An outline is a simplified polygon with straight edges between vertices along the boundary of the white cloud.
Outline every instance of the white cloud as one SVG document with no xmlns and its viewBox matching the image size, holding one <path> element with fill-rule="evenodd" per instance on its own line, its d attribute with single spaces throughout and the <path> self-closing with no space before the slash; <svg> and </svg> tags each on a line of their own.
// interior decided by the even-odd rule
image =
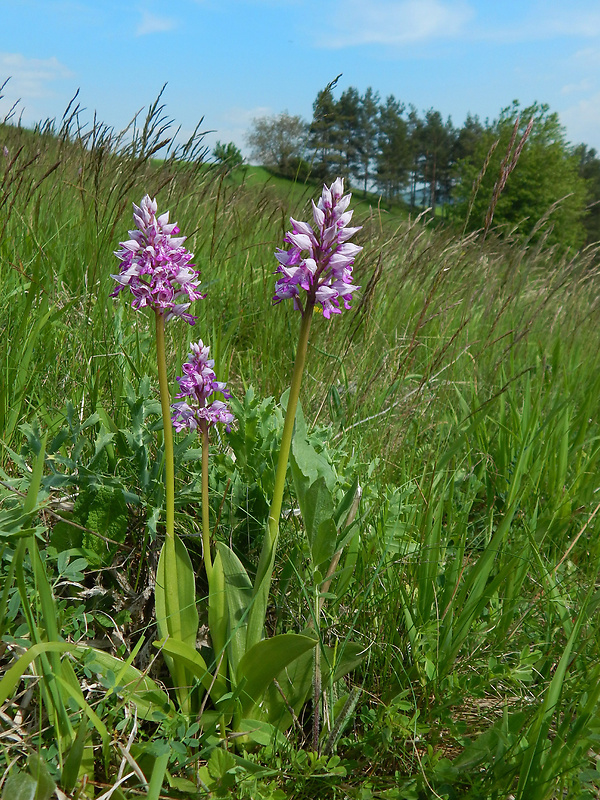
<svg viewBox="0 0 600 800">
<path fill-rule="evenodd" d="M 22 109 L 25 121 L 37 120 L 36 111 L 32 107 L 37 101 L 53 97 L 55 93 L 51 85 L 56 81 L 72 78 L 74 74 L 55 57 L 44 59 L 27 58 L 20 53 L 0 53 L 0 85 L 7 81 L 2 89 L 0 101 L 0 119 L 9 113 L 10 109 L 19 103 L 16 113 L 18 117 Z"/>
<path fill-rule="evenodd" d="M 594 7 L 582 8 L 572 3 L 568 6 L 547 4 L 547 0 L 533 8 L 523 7 L 520 14 L 515 14 L 508 24 L 490 20 L 484 11 L 477 13 L 471 0 L 334 0 L 326 21 L 317 35 L 319 46 L 337 49 L 350 46 L 371 44 L 395 47 L 468 37 L 470 42 L 485 41 L 508 44 L 568 37 L 572 38 L 591 39 L 600 37 L 600 9 Z M 598 48 L 593 48 L 597 58 Z"/>
<path fill-rule="evenodd" d="M 600 10 L 586 11 L 569 8 L 547 16 L 541 21 L 539 32 L 544 36 L 571 36 L 589 38 L 594 38 L 600 36 Z"/>
<path fill-rule="evenodd" d="M 212 150 L 217 140 L 226 143 L 233 141 L 247 156 L 247 149 L 245 139 L 246 134 L 255 118 L 271 115 L 275 113 L 271 107 L 257 106 L 250 109 L 238 107 L 232 107 L 224 111 L 216 117 L 211 117 L 211 131 L 205 138 L 205 142 Z"/>
<path fill-rule="evenodd" d="M 600 151 L 600 92 L 582 99 L 577 103 L 559 113 L 562 124 L 566 126 L 567 132 L 567 137 L 573 144 L 584 143 Z"/>
<path fill-rule="evenodd" d="M 479 25 L 469 32 L 472 40 L 490 41 L 502 44 L 510 44 L 566 38 L 592 39 L 600 36 L 600 11 L 595 8 L 583 8 L 577 5 L 577 0 L 572 0 L 567 6 L 561 1 L 559 5 L 544 0 L 532 5 L 522 4 L 521 9 L 507 23 L 503 20 L 497 24 L 486 23 L 484 14 Z M 589 48 L 580 52 L 597 52 L 597 48 Z"/>
<path fill-rule="evenodd" d="M 137 37 L 157 33 L 162 33 L 174 29 L 176 26 L 176 22 L 172 18 L 160 17 L 142 9 L 142 18 L 137 27 L 136 32 Z"/>
<path fill-rule="evenodd" d="M 246 109 L 238 107 L 232 107 L 224 112 L 223 118 L 228 124 L 236 126 L 248 126 L 254 118 L 268 116 L 275 113 L 270 107 L 264 106 L 257 106 L 251 109 Z"/>
<path fill-rule="evenodd" d="M 328 24 L 322 27 L 332 33 L 321 34 L 319 44 L 325 47 L 338 48 L 357 45 L 376 44 L 393 46 L 420 43 L 434 39 L 451 38 L 462 33 L 466 24 L 475 13 L 466 0 L 369 0 L 346 0 L 337 4 Z"/>
<path fill-rule="evenodd" d="M 568 84 L 560 88 L 560 93 L 563 95 L 570 95 L 589 91 L 593 86 L 592 82 L 589 78 L 585 77 L 578 82 Z"/>
<path fill-rule="evenodd" d="M 73 73 L 55 57 L 47 59 L 31 59 L 17 53 L 0 53 L 0 76 L 3 82 L 6 78 L 10 79 L 4 90 L 5 96 L 9 96 L 28 98 L 34 98 L 43 97 L 49 94 L 48 84 L 56 80 L 72 77 Z"/>
<path fill-rule="evenodd" d="M 576 51 L 572 57 L 573 61 L 579 68 L 588 69 L 596 69 L 600 64 L 600 50 L 595 47 L 586 47 Z"/>
</svg>

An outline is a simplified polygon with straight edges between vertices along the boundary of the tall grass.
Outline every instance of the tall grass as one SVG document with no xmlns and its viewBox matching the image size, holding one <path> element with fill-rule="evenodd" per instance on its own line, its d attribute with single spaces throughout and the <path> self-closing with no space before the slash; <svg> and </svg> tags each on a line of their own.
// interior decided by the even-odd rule
<svg viewBox="0 0 600 800">
<path fill-rule="evenodd" d="M 343 480 L 357 470 L 363 489 L 359 528 L 324 608 L 323 645 L 335 634 L 362 642 L 365 657 L 352 680 L 364 689 L 347 733 L 334 736 L 353 779 L 327 774 L 318 790 L 339 797 L 519 797 L 598 796 L 593 766 L 597 751 L 598 647 L 593 615 L 597 605 L 599 413 L 598 250 L 564 253 L 537 242 L 435 228 L 425 216 L 404 219 L 363 202 L 357 211 L 364 250 L 354 270 L 362 289 L 350 313 L 314 323 L 302 401 L 306 419 Z M 99 409 L 106 428 L 126 429 L 130 407 L 127 388 L 148 374 L 157 383 L 150 337 L 110 300 L 117 242 L 126 237 L 132 203 L 154 194 L 186 233 L 207 293 L 194 331 L 169 331 L 173 365 L 182 362 L 190 335 L 210 340 L 218 374 L 241 400 L 250 386 L 259 398 L 280 395 L 289 382 L 298 321 L 291 307 L 272 307 L 274 250 L 281 242 L 291 214 L 302 220 L 318 187 L 256 179 L 256 173 L 229 174 L 208 163 L 200 126 L 182 147 L 160 99 L 125 131 L 116 133 L 96 120 L 84 128 L 76 97 L 60 122 L 48 121 L 33 131 L 0 124 L 0 344 L 0 424 L 4 483 L 10 487 L 20 449 L 27 455 L 22 425 L 37 418 L 51 439 L 64 424 L 68 402 L 81 423 Z M 289 616 L 301 629 L 310 617 L 302 591 L 289 589 L 304 572 L 296 519 L 292 513 L 282 533 L 289 560 L 281 565 L 273 626 Z M 310 771 L 289 755 L 297 773 L 283 771 L 280 786 L 292 796 L 285 774 L 296 780 L 296 791 L 315 797 Z M 28 619 L 31 629 L 43 628 L 51 617 L 51 596 L 36 555 L 35 585 L 44 587 L 40 617 Z M 5 613 L 14 572 L 10 539 L 4 531 L 3 607 Z M 326 690 L 331 711 L 344 692 L 332 679 Z M 226 485 L 214 511 L 217 521 L 227 518 Z M 60 692 L 54 700 L 69 735 L 73 734 Z M 2 623 L 12 648 L 19 615 Z M 177 522 L 189 534 L 195 524 L 184 508 Z M 60 656 L 46 656 L 44 678 Z M 333 597 L 343 582 L 348 593 L 339 601 Z M 9 700 L 1 712 L 14 721 Z M 45 638 L 57 642 L 59 626 Z"/>
</svg>

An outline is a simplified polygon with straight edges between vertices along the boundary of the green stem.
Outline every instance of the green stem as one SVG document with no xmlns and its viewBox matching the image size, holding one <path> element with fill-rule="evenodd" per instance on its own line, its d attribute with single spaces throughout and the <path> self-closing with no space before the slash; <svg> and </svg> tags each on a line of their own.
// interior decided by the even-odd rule
<svg viewBox="0 0 600 800">
<path fill-rule="evenodd" d="M 203 553 L 204 562 L 207 578 L 210 584 L 212 573 L 212 564 L 210 548 L 209 498 L 209 482 L 208 467 L 209 441 L 208 424 L 205 420 L 200 423 L 202 450 L 202 531 Z"/>
<path fill-rule="evenodd" d="M 313 716 L 312 745 L 314 753 L 319 753 L 320 749 L 319 743 L 320 725 L 321 695 L 321 644 L 320 633 L 321 593 L 321 589 L 318 584 L 315 588 L 315 622 L 318 640 L 314 652 L 313 675 Z"/>
<path fill-rule="evenodd" d="M 163 428 L 163 433 L 165 468 L 165 486 L 166 508 L 164 555 L 165 575 L 164 598 L 167 630 L 169 635 L 177 641 L 182 641 L 182 625 L 179 595 L 176 546 L 174 528 L 174 454 L 170 396 L 167 372 L 165 340 L 165 317 L 155 310 L 157 360 Z M 175 661 L 170 667 L 171 672 L 184 714 L 190 714 L 189 692 L 186 688 L 187 681 L 185 669 L 181 663 Z"/>
<path fill-rule="evenodd" d="M 274 490 L 268 519 L 265 544 L 263 546 L 257 572 L 255 588 L 259 586 L 268 571 L 277 542 L 279 530 L 279 526 L 289 455 L 293 433 L 296 412 L 308 346 L 309 335 L 314 306 L 314 303 L 307 306 L 303 314 L 289 394 L 276 472 Z"/>
<path fill-rule="evenodd" d="M 165 342 L 165 327 L 164 316 L 155 311 L 157 359 L 161 406 L 163 421 L 163 432 L 165 467 L 166 521 L 166 541 L 174 542 L 174 455 L 170 395 L 167 373 Z"/>
</svg>

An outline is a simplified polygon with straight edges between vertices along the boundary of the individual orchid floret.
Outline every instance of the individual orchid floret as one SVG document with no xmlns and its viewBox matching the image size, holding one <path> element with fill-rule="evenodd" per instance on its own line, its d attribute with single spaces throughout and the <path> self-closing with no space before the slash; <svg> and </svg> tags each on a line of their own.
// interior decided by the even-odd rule
<svg viewBox="0 0 600 800">
<path fill-rule="evenodd" d="M 281 275 L 276 284 L 273 302 L 277 303 L 286 298 L 293 298 L 294 307 L 304 313 L 304 309 L 319 303 L 325 318 L 341 313 L 340 302 L 349 310 L 351 294 L 361 287 L 352 284 L 352 268 L 356 256 L 363 248 L 348 241 L 361 227 L 348 227 L 353 214 L 348 208 L 352 194 L 343 195 L 343 178 L 337 178 L 330 187 L 324 186 L 318 205 L 313 204 L 313 225 L 290 218 L 292 230 L 285 235 L 284 241 L 292 246 L 287 250 L 278 248 L 275 255 L 279 263 L 275 274 Z M 307 293 L 304 305 L 301 298 L 301 290 Z"/>
<path fill-rule="evenodd" d="M 188 398 L 188 400 L 172 404 L 173 414 L 172 421 L 177 433 L 184 429 L 196 430 L 204 421 L 209 427 L 217 423 L 223 423 L 229 432 L 234 416 L 222 400 L 211 399 L 218 391 L 226 400 L 230 397 L 224 382 L 217 381 L 213 368 L 215 360 L 209 359 L 209 347 L 200 342 L 189 345 L 191 350 L 182 368 L 184 375 L 178 378 L 180 391 L 176 398 Z"/>
<path fill-rule="evenodd" d="M 199 290 L 199 273 L 191 262 L 194 255 L 183 246 L 186 236 L 175 236 L 180 232 L 176 223 L 169 223 L 169 211 L 157 216 L 157 201 L 145 195 L 139 207 L 134 204 L 134 219 L 137 229 L 129 232 L 130 240 L 120 243 L 120 249 L 114 253 L 120 261 L 120 273 L 112 276 L 118 284 L 110 296 L 115 297 L 128 286 L 134 297 L 132 305 L 137 310 L 148 307 L 164 316 L 165 321 L 173 317 L 179 317 L 194 325 L 196 318 L 187 312 L 192 301 L 205 297 Z"/>
</svg>

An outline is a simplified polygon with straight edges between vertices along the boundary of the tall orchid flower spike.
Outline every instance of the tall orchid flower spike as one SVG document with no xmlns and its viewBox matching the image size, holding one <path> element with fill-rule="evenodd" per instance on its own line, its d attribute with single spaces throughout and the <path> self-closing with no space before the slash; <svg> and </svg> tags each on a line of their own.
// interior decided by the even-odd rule
<svg viewBox="0 0 600 800">
<path fill-rule="evenodd" d="M 209 428 L 217 423 L 223 423 L 228 431 L 235 418 L 224 401 L 213 399 L 216 392 L 221 393 L 226 400 L 230 397 L 225 383 L 217 381 L 214 369 L 214 360 L 209 359 L 209 349 L 201 340 L 190 345 L 191 350 L 182 368 L 184 375 L 177 378 L 181 392 L 176 397 L 187 399 L 170 405 L 173 411 L 172 420 L 173 425 L 178 432 L 187 429 L 200 431 L 202 446 L 202 529 L 203 555 L 207 576 L 210 583 L 213 569 L 213 564 L 210 552 L 210 535 L 208 494 L 209 490 L 208 462 Z"/>
<path fill-rule="evenodd" d="M 349 310 L 352 295 L 359 287 L 352 283 L 352 269 L 355 257 L 363 248 L 348 241 L 361 228 L 348 226 L 354 211 L 348 211 L 351 195 L 343 195 L 343 178 L 337 178 L 329 188 L 325 185 L 318 203 L 313 205 L 314 226 L 291 218 L 292 231 L 285 234 L 284 241 L 291 246 L 288 250 L 278 249 L 275 254 L 279 264 L 275 274 L 282 276 L 276 281 L 274 304 L 291 297 L 295 308 L 301 312 L 301 323 L 278 460 L 272 501 L 253 594 L 255 605 L 258 599 L 262 600 L 261 608 L 265 608 L 273 570 L 287 467 L 293 435 L 294 423 L 307 351 L 312 316 L 315 306 L 320 304 L 324 318 L 341 313 L 340 302 Z M 320 644 L 316 645 L 314 658 L 313 679 L 313 748 L 318 752 L 319 746 L 321 687 Z M 319 620 L 320 589 L 317 589 L 314 619 Z M 252 608 L 249 625 L 253 625 Z"/>
<path fill-rule="evenodd" d="M 341 313 L 340 300 L 348 310 L 352 293 L 360 288 L 352 283 L 352 267 L 356 256 L 363 248 L 359 246 L 348 241 L 361 227 L 348 227 L 354 211 L 347 211 L 352 194 L 343 195 L 343 178 L 337 178 L 330 187 L 324 186 L 322 195 L 317 205 L 313 204 L 314 226 L 291 218 L 292 231 L 287 233 L 284 240 L 292 246 L 289 250 L 278 249 L 275 254 L 279 264 L 276 273 L 281 275 L 276 284 L 273 302 L 277 303 L 286 298 L 293 298 L 295 308 L 303 313 L 306 308 L 319 304 L 325 318 L 329 319 L 331 315 Z M 301 298 L 301 289 L 306 293 L 304 305 Z"/>
<path fill-rule="evenodd" d="M 330 187 L 324 186 L 319 202 L 313 205 L 313 225 L 291 219 L 292 231 L 285 234 L 284 241 L 292 247 L 286 250 L 279 248 L 275 254 L 278 264 L 275 274 L 280 276 L 276 283 L 273 303 L 278 303 L 287 298 L 292 298 L 296 309 L 301 311 L 301 322 L 284 423 L 267 526 L 253 591 L 254 598 L 261 596 L 265 603 L 269 590 L 279 532 L 279 525 L 290 449 L 293 435 L 294 423 L 307 353 L 311 322 L 315 305 L 320 305 L 325 318 L 341 313 L 340 302 L 349 310 L 352 295 L 359 287 L 352 283 L 352 268 L 356 256 L 363 248 L 348 241 L 361 228 L 349 226 L 354 211 L 348 210 L 351 194 L 344 195 L 343 178 L 337 178 Z M 259 612 L 250 611 L 252 625 L 252 615 Z M 255 608 L 264 608 L 259 603 Z"/>
<path fill-rule="evenodd" d="M 112 276 L 118 284 L 111 294 L 114 298 L 127 287 L 135 297 L 131 305 L 137 310 L 148 308 L 154 312 L 155 321 L 157 366 L 163 426 L 165 501 L 165 540 L 158 563 L 155 596 L 157 624 L 161 637 L 166 637 L 192 645 L 196 639 L 198 619 L 194 601 L 195 596 L 193 569 L 185 546 L 175 534 L 175 481 L 173 436 L 165 340 L 165 325 L 170 318 L 180 318 L 193 325 L 197 319 L 188 312 L 192 302 L 203 297 L 199 290 L 199 275 L 191 263 L 193 256 L 183 245 L 186 237 L 178 237 L 179 229 L 176 223 L 169 223 L 169 212 L 157 216 L 157 201 L 145 195 L 139 206 L 133 205 L 136 230 L 129 231 L 130 239 L 121 243 L 115 254 L 120 262 L 120 274 Z M 170 661 L 169 666 L 184 714 L 191 709 L 188 687 L 191 679 L 182 662 Z"/>
<path fill-rule="evenodd" d="M 172 420 L 175 429 L 179 432 L 185 428 L 195 430 L 202 427 L 203 422 L 209 427 L 219 423 L 225 424 L 228 431 L 235 418 L 224 402 L 214 399 L 210 402 L 215 393 L 219 392 L 227 399 L 231 396 L 226 390 L 226 384 L 217 380 L 213 369 L 215 360 L 209 359 L 209 347 L 200 342 L 190 345 L 191 353 L 187 355 L 188 360 L 184 363 L 182 368 L 184 375 L 176 379 L 179 383 L 180 391 L 176 398 L 189 398 L 189 400 L 172 404 L 173 413 Z"/>
<path fill-rule="evenodd" d="M 194 255 L 183 246 L 186 236 L 175 236 L 180 232 L 176 223 L 169 223 L 169 211 L 157 216 L 157 201 L 145 195 L 139 207 L 134 204 L 134 219 L 137 229 L 129 231 L 130 239 L 120 243 L 120 249 L 114 253 L 121 262 L 119 275 L 111 275 L 118 283 L 111 296 L 115 297 L 128 286 L 134 297 L 132 307 L 138 310 L 148 306 L 167 320 L 173 317 L 180 317 L 193 326 L 196 318 L 187 312 L 192 301 L 203 298 L 199 288 L 199 273 L 191 263 Z"/>
</svg>

